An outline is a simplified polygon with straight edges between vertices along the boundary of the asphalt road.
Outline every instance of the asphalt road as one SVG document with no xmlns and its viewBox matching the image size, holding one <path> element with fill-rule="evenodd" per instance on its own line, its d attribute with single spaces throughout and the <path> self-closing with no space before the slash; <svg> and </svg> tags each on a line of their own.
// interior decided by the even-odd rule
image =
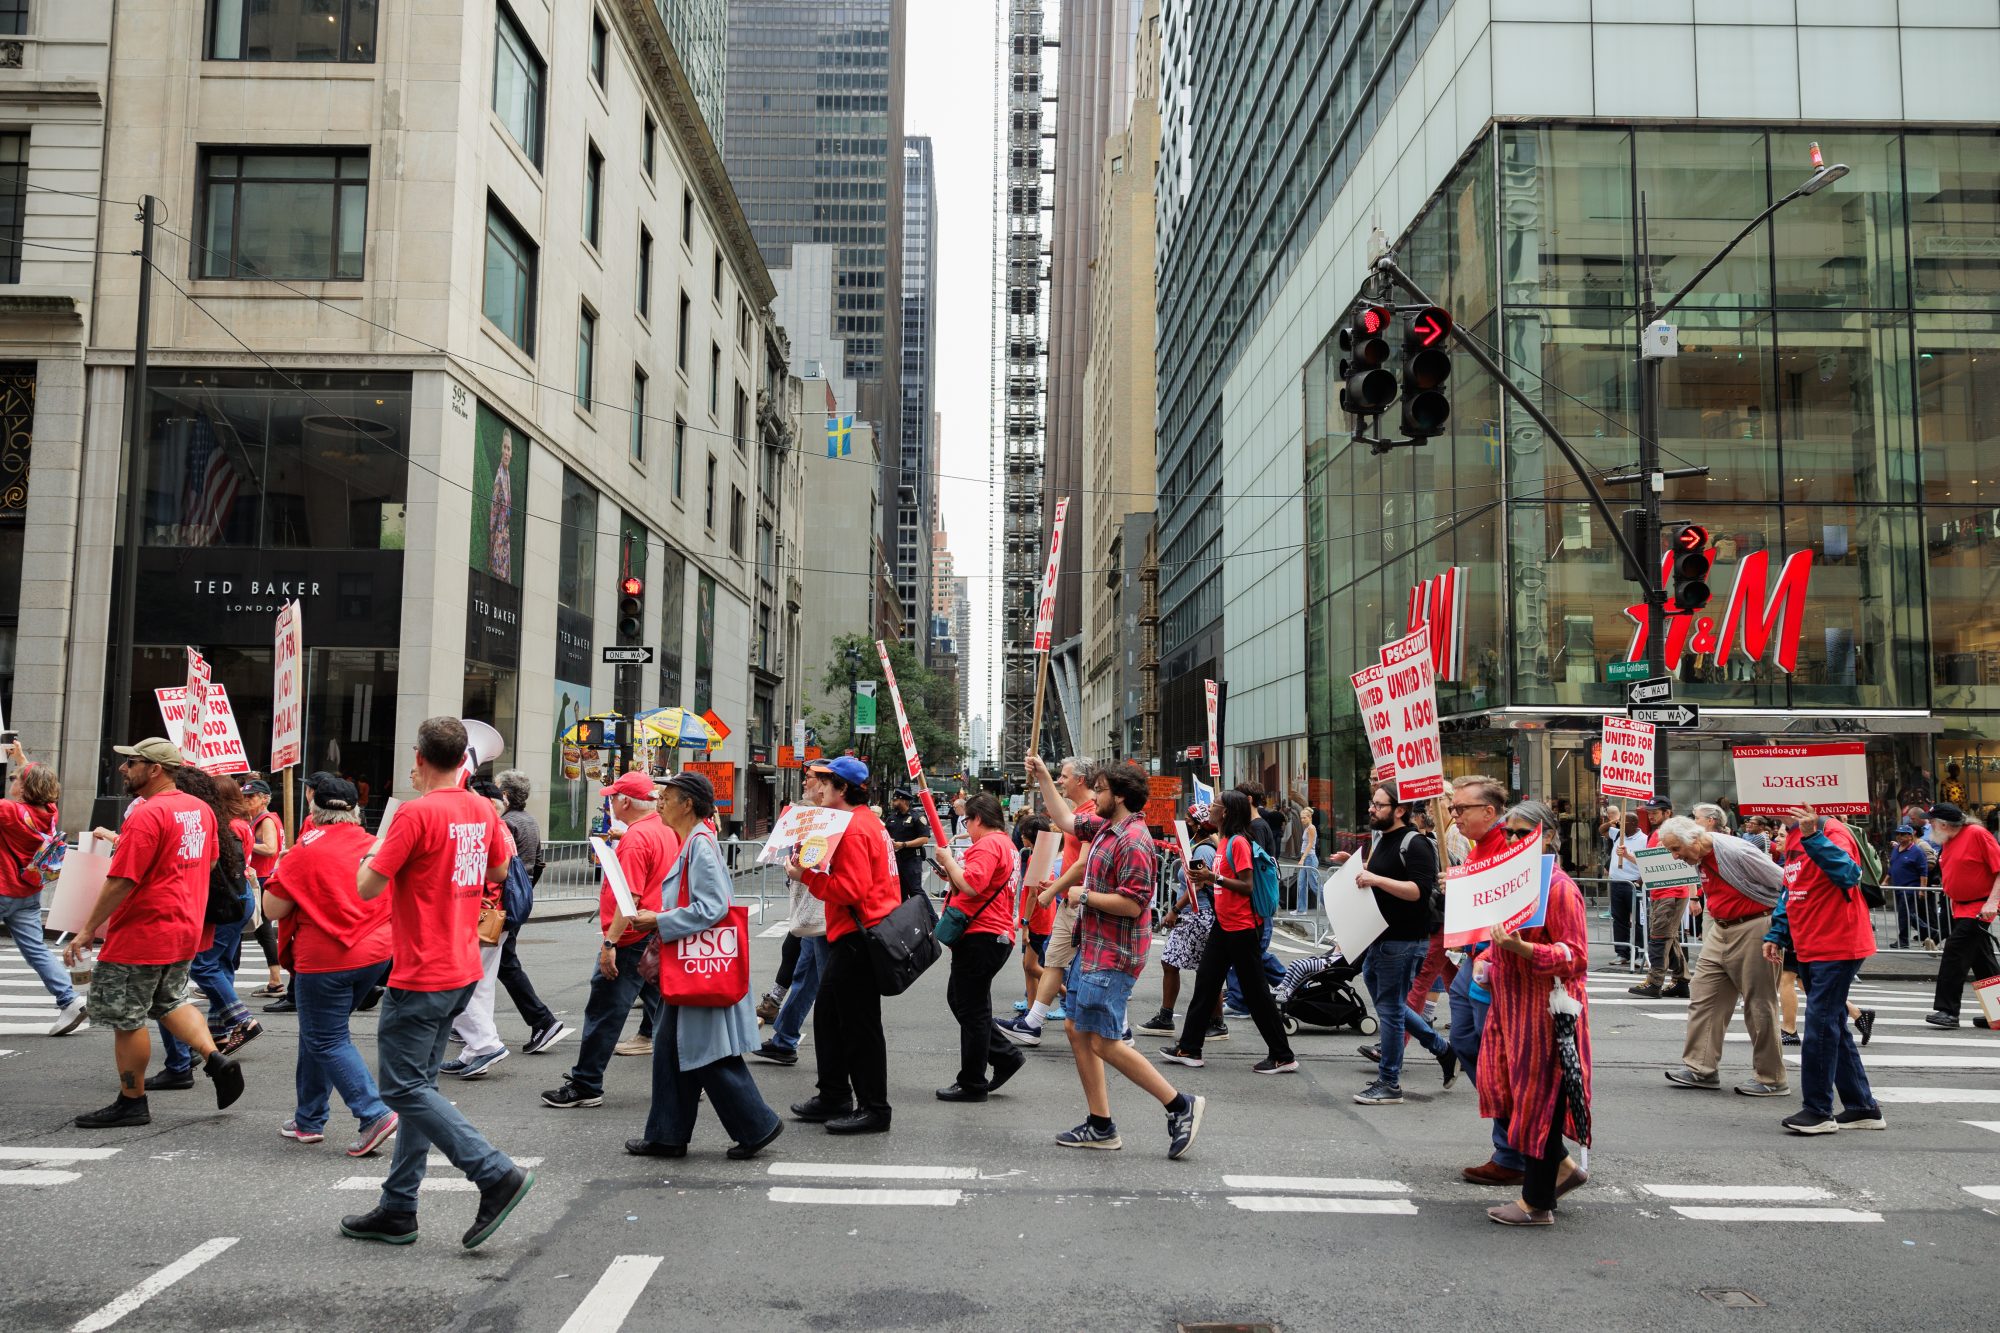
<svg viewBox="0 0 2000 1333">
<path fill-rule="evenodd" d="M 1427 1056 L 1411 1062 L 1405 1106 L 1363 1109 L 1349 1100 L 1370 1075 L 1349 1034 L 1300 1036 L 1301 1074 L 1256 1078 L 1248 1066 L 1263 1053 L 1247 1021 L 1202 1070 L 1170 1069 L 1170 1078 L 1210 1099 L 1200 1141 L 1184 1161 L 1166 1161 L 1164 1123 L 1151 1099 L 1112 1078 L 1123 1152 L 1064 1152 L 1050 1138 L 1083 1116 L 1067 1046 L 1055 1037 L 1001 1095 L 981 1106 L 947 1107 L 931 1098 L 956 1066 L 942 967 L 887 1007 L 896 1126 L 890 1135 L 846 1140 L 794 1123 L 762 1159 L 731 1163 L 720 1128 L 707 1117 L 685 1162 L 634 1159 L 621 1151 L 645 1115 L 645 1062 L 614 1059 L 602 1109 L 561 1112 L 540 1105 L 578 1050 L 574 1038 L 447 1090 L 500 1148 L 540 1161 L 537 1188 L 491 1243 L 470 1253 L 457 1243 L 477 1196 L 427 1188 L 419 1243 L 394 1249 L 344 1240 L 338 1217 L 370 1208 L 387 1156 L 354 1162 L 341 1151 L 352 1122 L 336 1118 L 326 1144 L 301 1147 L 276 1132 L 290 1112 L 296 1022 L 265 1015 L 266 1035 L 244 1049 L 250 1090 L 230 1112 L 216 1113 L 205 1080 L 191 1093 L 153 1094 L 154 1122 L 144 1130 L 79 1132 L 68 1119 L 109 1099 L 114 1085 L 106 1033 L 46 1039 L 17 1010 L 46 1003 L 39 989 L 9 987 L 0 1044 L 0 1187 L 7 1261 L 0 1265 L 0 1328 L 335 1331 L 688 1329 L 1173 1329 L 1177 1323 L 1271 1324 L 1290 1330 L 1368 1327 L 1651 1329 L 1678 1327 L 1990 1329 L 2000 1200 L 2000 1038 L 1968 1028 L 1945 1035 L 1920 1026 L 1929 989 L 1894 980 L 1870 982 L 1884 1021 L 1867 1053 L 1890 1129 L 1799 1140 L 1776 1127 L 1797 1101 L 1675 1090 L 1661 1079 L 1683 1037 L 1675 1002 L 1597 1004 L 1594 1180 L 1566 1201 L 1556 1228 L 1518 1232 L 1489 1224 L 1483 1210 L 1507 1194 L 1461 1184 L 1457 1169 L 1486 1159 L 1488 1141 L 1468 1083 L 1440 1092 Z M 593 939 L 587 921 L 532 927 L 523 955 L 546 1000 L 579 1026 Z M 756 1065 L 764 1095 L 780 1110 L 812 1089 L 811 1037 L 798 1068 Z M 1594 998 L 1623 1001 L 1625 977 L 1593 977 Z M 1723 1075 L 1747 1078 L 1746 1046 L 1731 1042 Z M 1134 1017 L 1157 1007 L 1157 973 L 1140 984 Z M 776 941 L 757 941 L 759 979 L 776 969 Z M 0 981 L 33 981 L 7 950 Z M 502 1033 L 526 1035 L 502 996 Z M 373 1021 L 357 1032 L 372 1063 Z"/>
</svg>

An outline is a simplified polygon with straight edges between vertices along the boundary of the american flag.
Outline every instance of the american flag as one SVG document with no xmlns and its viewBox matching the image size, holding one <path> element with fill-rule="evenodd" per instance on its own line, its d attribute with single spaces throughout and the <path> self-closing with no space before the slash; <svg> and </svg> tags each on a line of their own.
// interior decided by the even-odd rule
<svg viewBox="0 0 2000 1333">
<path fill-rule="evenodd" d="M 218 441 L 208 417 L 205 413 L 195 419 L 191 434 L 182 507 L 189 546 L 217 545 L 241 485 L 241 474 L 230 462 Z"/>
</svg>

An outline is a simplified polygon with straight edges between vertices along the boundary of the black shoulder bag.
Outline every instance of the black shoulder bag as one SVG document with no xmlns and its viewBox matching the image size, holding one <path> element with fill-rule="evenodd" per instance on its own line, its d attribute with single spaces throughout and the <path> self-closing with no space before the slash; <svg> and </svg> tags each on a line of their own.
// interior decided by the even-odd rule
<svg viewBox="0 0 2000 1333">
<path fill-rule="evenodd" d="M 873 926 L 865 924 L 854 906 L 848 909 L 862 936 L 879 994 L 886 997 L 904 993 L 940 956 L 943 949 L 936 936 L 937 916 L 928 893 L 918 893 L 902 899 L 894 910 Z"/>
</svg>

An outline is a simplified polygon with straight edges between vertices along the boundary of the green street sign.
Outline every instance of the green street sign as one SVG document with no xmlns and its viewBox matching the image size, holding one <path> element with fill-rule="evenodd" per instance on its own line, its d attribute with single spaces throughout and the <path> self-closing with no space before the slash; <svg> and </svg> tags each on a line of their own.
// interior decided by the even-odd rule
<svg viewBox="0 0 2000 1333">
<path fill-rule="evenodd" d="M 1624 682 L 1647 679 L 1650 673 L 1648 664 L 1644 662 L 1614 661 L 1606 666 L 1606 680 L 1610 682 Z"/>
<path fill-rule="evenodd" d="M 876 715 L 877 711 L 876 681 L 860 681 L 855 684 L 856 696 L 854 702 L 854 733 L 858 735 L 872 735 L 877 729 Z"/>
</svg>

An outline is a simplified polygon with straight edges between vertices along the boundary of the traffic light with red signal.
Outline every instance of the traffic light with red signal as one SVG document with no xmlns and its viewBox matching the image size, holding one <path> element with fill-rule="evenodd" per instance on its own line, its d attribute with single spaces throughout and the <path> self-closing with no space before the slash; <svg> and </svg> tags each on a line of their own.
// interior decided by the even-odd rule
<svg viewBox="0 0 2000 1333">
<path fill-rule="evenodd" d="M 643 632 L 643 608 L 644 586 L 642 578 L 628 574 L 620 581 L 616 625 L 619 646 L 635 646 L 641 644 Z"/>
<path fill-rule="evenodd" d="M 1674 535 L 1672 565 L 1673 576 L 1672 601 L 1681 612 L 1693 612 L 1709 603 L 1712 594 L 1707 582 L 1712 562 L 1708 531 L 1698 524 L 1689 523 L 1680 526 Z"/>
<path fill-rule="evenodd" d="M 1447 343 L 1453 326 L 1451 312 L 1433 305 L 1416 312 L 1404 337 L 1400 390 L 1402 409 L 1399 432 L 1412 443 L 1420 443 L 1443 433 L 1450 417 L 1450 403 L 1445 388 L 1452 367 Z"/>
<path fill-rule="evenodd" d="M 1377 418 L 1393 405 L 1397 392 L 1397 378 L 1387 367 L 1392 351 L 1387 336 L 1394 317 L 1393 307 L 1364 302 L 1351 322 L 1339 328 L 1338 343 L 1343 354 L 1337 371 L 1342 384 L 1338 397 L 1342 412 L 1357 418 Z"/>
</svg>

